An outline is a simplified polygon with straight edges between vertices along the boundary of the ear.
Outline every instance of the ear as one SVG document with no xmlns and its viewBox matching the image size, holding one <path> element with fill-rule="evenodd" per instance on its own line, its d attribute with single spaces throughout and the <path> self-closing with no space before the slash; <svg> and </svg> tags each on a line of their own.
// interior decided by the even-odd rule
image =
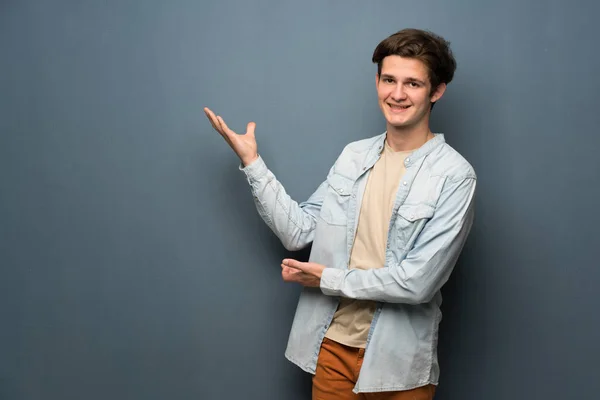
<svg viewBox="0 0 600 400">
<path fill-rule="evenodd" d="M 376 73 L 376 89 L 378 90 L 379 83 L 380 77 L 378 73 Z"/>
<path fill-rule="evenodd" d="M 445 92 L 447 85 L 444 83 L 442 83 L 438 85 L 438 86 L 435 90 L 431 95 L 431 99 L 429 100 L 433 103 L 436 102 L 442 97 Z"/>
</svg>

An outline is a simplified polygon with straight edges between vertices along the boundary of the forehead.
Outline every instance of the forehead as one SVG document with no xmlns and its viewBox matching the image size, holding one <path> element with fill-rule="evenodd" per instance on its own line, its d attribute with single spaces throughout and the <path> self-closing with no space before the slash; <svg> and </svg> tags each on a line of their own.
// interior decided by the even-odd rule
<svg viewBox="0 0 600 400">
<path fill-rule="evenodd" d="M 392 55 L 384 58 L 382 62 L 381 75 L 391 75 L 398 79 L 414 78 L 425 81 L 429 79 L 428 70 L 425 64 L 420 60 L 413 58 L 407 58 L 396 55 Z"/>
</svg>

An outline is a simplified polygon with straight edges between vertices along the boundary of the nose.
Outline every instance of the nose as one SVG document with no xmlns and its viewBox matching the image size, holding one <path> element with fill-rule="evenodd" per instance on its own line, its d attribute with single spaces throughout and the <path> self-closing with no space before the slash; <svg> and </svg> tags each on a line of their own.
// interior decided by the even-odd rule
<svg viewBox="0 0 600 400">
<path fill-rule="evenodd" d="M 406 93 L 403 88 L 403 84 L 397 84 L 391 94 L 392 99 L 397 102 L 401 102 L 401 101 L 406 99 Z"/>
</svg>

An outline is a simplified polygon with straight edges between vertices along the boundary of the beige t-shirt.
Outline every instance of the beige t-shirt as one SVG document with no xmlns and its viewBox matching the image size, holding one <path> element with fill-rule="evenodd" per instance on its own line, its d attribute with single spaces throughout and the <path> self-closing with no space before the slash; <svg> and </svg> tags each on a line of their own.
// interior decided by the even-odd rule
<svg viewBox="0 0 600 400">
<path fill-rule="evenodd" d="M 374 166 L 368 178 L 362 202 L 355 239 L 350 256 L 349 269 L 359 269 L 382 268 L 385 263 L 385 251 L 387 243 L 388 230 L 399 182 L 405 173 L 404 160 L 413 151 L 395 152 L 386 142 L 380 158 Z M 342 298 L 326 335 L 330 339 L 349 346 L 362 348 L 366 347 L 366 342 L 376 305 L 373 301 Z"/>
</svg>

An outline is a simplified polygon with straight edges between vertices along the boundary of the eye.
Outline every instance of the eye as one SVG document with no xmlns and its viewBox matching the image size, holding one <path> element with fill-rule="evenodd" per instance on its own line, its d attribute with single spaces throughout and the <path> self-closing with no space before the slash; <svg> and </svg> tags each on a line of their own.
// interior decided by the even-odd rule
<svg viewBox="0 0 600 400">
<path fill-rule="evenodd" d="M 408 82 L 409 87 L 414 88 L 416 88 L 420 86 L 417 82 Z"/>
<path fill-rule="evenodd" d="M 387 83 L 393 83 L 393 79 L 391 78 L 384 78 L 384 82 Z"/>
</svg>

